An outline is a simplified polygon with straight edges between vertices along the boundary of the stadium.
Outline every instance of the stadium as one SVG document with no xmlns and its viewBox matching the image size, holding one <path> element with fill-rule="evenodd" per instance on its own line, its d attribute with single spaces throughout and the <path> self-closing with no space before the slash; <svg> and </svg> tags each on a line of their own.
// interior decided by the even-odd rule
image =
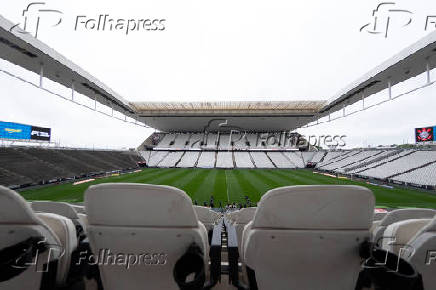
<svg viewBox="0 0 436 290">
<path fill-rule="evenodd" d="M 435 289 L 436 279 L 436 125 L 408 126 L 415 139 L 406 145 L 347 146 L 347 135 L 340 135 L 307 136 L 301 130 L 334 123 L 382 106 L 392 106 L 398 98 L 432 89 L 436 81 L 436 32 L 427 33 L 422 39 L 398 50 L 396 54 L 329 98 L 299 100 L 211 101 L 206 98 L 201 101 L 132 101 L 124 98 L 100 80 L 35 36 L 16 29 L 16 24 L 0 15 L 0 73 L 12 89 L 16 83 L 58 98 L 69 106 L 82 108 L 105 119 L 148 130 L 134 148 L 117 149 L 63 146 L 54 141 L 55 128 L 49 128 L 40 123 L 26 124 L 14 119 L 0 119 L 0 289 L 127 290 L 146 289 L 358 289 Z M 415 86 L 398 95 L 395 89 L 412 80 Z M 385 98 L 375 104 L 368 101 L 372 96 L 384 94 Z M 122 134 L 113 129 L 117 142 L 124 143 Z M 52 89 L 54 85 L 68 94 L 62 94 Z M 35 77 L 35 83 L 18 73 Z"/>
</svg>

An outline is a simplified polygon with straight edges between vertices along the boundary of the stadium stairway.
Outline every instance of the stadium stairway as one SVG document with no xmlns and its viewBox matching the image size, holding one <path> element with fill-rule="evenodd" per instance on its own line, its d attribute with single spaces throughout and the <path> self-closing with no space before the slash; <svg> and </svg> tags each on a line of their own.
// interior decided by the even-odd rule
<svg viewBox="0 0 436 290">
<path fill-rule="evenodd" d="M 53 160 L 55 159 L 50 159 L 50 155 L 57 153 L 55 152 L 49 152 L 49 154 L 45 154 L 43 157 L 38 154 L 43 153 L 45 153 L 41 150 L 34 150 L 25 152 L 23 149 L 20 153 L 27 156 L 27 158 L 35 160 L 37 162 L 41 163 L 50 168 L 58 174 L 58 176 L 54 176 L 54 177 L 65 176 L 74 176 L 74 173 L 62 166 L 57 165 L 54 163 L 49 161 Z"/>
<path fill-rule="evenodd" d="M 382 160 L 390 157 L 399 153 L 395 149 L 394 151 L 383 154 L 383 151 L 379 151 L 381 152 L 376 155 L 379 157 L 376 157 L 370 161 L 365 161 L 361 163 L 357 164 L 346 169 L 346 172 L 352 171 L 360 168 L 367 167 L 365 166 L 372 164 L 370 163 L 375 163 Z M 372 157 L 368 157 L 367 159 L 371 158 Z M 381 155 L 383 156 L 380 156 Z"/>
<path fill-rule="evenodd" d="M 93 151 L 51 148 L 17 147 L 2 147 L 0 150 L 0 168 L 2 169 L 0 175 L 0 184 L 8 186 L 18 187 L 24 185 L 43 183 L 51 181 L 82 176 L 93 173 L 101 173 L 119 170 L 131 169 L 137 167 L 137 160 L 143 160 L 140 156 L 135 156 L 135 152 L 103 151 Z"/>
<path fill-rule="evenodd" d="M 383 153 L 383 151 L 380 151 L 373 155 L 371 155 L 359 160 L 357 160 L 342 167 L 352 167 L 357 164 L 364 164 L 366 160 L 371 159 L 369 158 L 373 159 L 375 159 L 370 161 L 373 162 L 376 158 L 379 155 Z"/>
<path fill-rule="evenodd" d="M 98 172 L 103 170 L 92 163 L 86 162 L 84 162 L 74 157 L 73 154 L 68 154 L 66 153 L 70 151 L 59 151 L 59 154 L 67 165 L 71 166 L 71 170 L 75 172 L 78 176 L 86 172 Z"/>
<path fill-rule="evenodd" d="M 339 155 L 334 157 L 335 158 L 330 159 L 328 163 L 323 164 L 318 168 L 322 169 L 327 166 L 328 166 L 337 162 L 339 162 L 347 158 L 355 155 L 360 153 L 360 151 L 354 152 L 356 151 L 349 151 L 347 152 Z"/>
<path fill-rule="evenodd" d="M 248 152 L 249 154 L 250 159 L 255 169 L 256 167 L 257 169 L 257 166 L 255 162 L 253 156 L 252 158 L 251 152 Z"/>
<path fill-rule="evenodd" d="M 182 160 L 186 153 L 186 151 L 184 151 L 177 162 L 176 162 L 174 167 L 178 167 L 178 166 Z"/>
<path fill-rule="evenodd" d="M 0 184 L 7 184 L 16 185 L 26 183 L 31 183 L 32 181 L 31 179 L 27 177 L 16 173 L 5 169 L 0 167 Z"/>
<path fill-rule="evenodd" d="M 285 158 L 289 161 L 289 163 L 293 165 L 293 168 L 297 168 L 297 166 L 291 159 L 287 154 L 282 153 Z"/>
<path fill-rule="evenodd" d="M 412 172 L 421 168 L 424 168 L 429 166 L 433 164 L 436 164 L 436 161 L 431 161 L 433 162 L 429 162 L 423 165 L 410 169 L 406 171 L 394 174 L 388 177 L 387 179 L 392 179 L 400 175 Z"/>
<path fill-rule="evenodd" d="M 265 154 L 271 163 L 274 167 L 274 168 L 278 168 L 278 167 L 271 158 L 268 154 Z"/>
<path fill-rule="evenodd" d="M 391 159 L 390 160 L 385 162 L 381 162 L 375 166 L 366 168 L 365 169 L 361 171 L 357 171 L 356 173 L 359 173 L 367 170 L 370 169 L 376 168 L 381 166 L 387 163 L 392 162 L 399 159 L 410 155 L 414 153 L 416 151 L 410 150 L 412 151 L 405 153 L 407 154 L 399 155 L 398 157 Z M 401 153 L 401 151 L 393 155 L 391 156 L 393 156 L 397 155 Z M 384 158 L 381 160 L 385 159 L 387 158 Z"/>
<path fill-rule="evenodd" d="M 199 160 L 201 155 L 201 152 L 200 152 L 197 157 L 195 163 L 194 167 L 196 168 L 198 165 Z"/>
</svg>

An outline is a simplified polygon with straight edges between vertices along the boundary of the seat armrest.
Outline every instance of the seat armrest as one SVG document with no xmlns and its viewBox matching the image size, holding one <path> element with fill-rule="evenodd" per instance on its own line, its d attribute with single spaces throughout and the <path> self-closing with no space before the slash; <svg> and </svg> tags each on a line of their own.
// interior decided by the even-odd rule
<svg viewBox="0 0 436 290">
<path fill-rule="evenodd" d="M 222 221 L 219 221 L 213 228 L 212 232 L 212 236 L 211 238 L 209 255 L 211 264 L 210 267 L 210 280 L 204 288 L 205 289 L 210 289 L 216 285 L 221 279 L 221 255 L 222 241 L 221 237 L 222 231 Z"/>
<path fill-rule="evenodd" d="M 242 284 L 240 283 L 239 278 L 239 271 L 238 262 L 239 258 L 237 233 L 234 225 L 229 222 L 226 218 L 224 222 L 225 223 L 227 234 L 227 247 L 228 251 L 229 271 L 229 282 L 233 285 L 239 289 L 244 288 Z"/>
</svg>

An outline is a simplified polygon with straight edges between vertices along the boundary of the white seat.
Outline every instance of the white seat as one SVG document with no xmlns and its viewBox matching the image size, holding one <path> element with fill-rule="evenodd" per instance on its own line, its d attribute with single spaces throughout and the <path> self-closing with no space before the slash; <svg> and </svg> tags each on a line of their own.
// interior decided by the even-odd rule
<svg viewBox="0 0 436 290">
<path fill-rule="evenodd" d="M 73 251 L 77 249 L 78 243 L 75 226 L 72 221 L 72 220 L 63 216 L 51 213 L 37 213 L 36 216 L 45 222 L 54 232 L 58 238 L 62 246 L 63 250 L 63 254 L 60 258 L 58 263 L 56 281 L 56 285 L 63 286 L 67 285 L 67 280 L 70 269 L 71 263 L 71 259 Z"/>
<path fill-rule="evenodd" d="M 387 212 L 376 212 L 375 214 L 374 212 L 373 221 L 378 221 L 383 219 L 387 214 Z"/>
<path fill-rule="evenodd" d="M 394 253 L 403 257 L 402 253 L 400 253 L 400 249 L 403 249 L 409 252 L 412 250 L 408 248 L 408 244 L 412 237 L 413 237 L 424 227 L 432 220 L 430 219 L 409 219 L 394 223 L 386 227 L 386 229 L 383 235 L 382 248 L 390 252 Z"/>
<path fill-rule="evenodd" d="M 83 229 L 76 228 L 77 232 L 83 230 L 83 233 L 86 233 L 86 215 L 82 214 L 78 214 L 75 209 L 71 204 L 65 202 L 43 201 L 33 201 L 32 204 L 32 208 L 34 212 L 52 213 L 57 214 L 72 220 L 75 226 L 79 226 Z"/>
<path fill-rule="evenodd" d="M 100 253 L 105 250 L 115 255 L 131 254 L 138 258 L 136 265 L 130 265 L 128 269 L 125 264 L 114 264 L 110 261 L 99 268 L 103 284 L 105 290 L 132 290 L 148 288 L 153 289 L 180 289 L 173 278 L 174 265 L 192 243 L 196 243 L 204 254 L 205 271 L 207 264 L 208 256 L 207 233 L 203 224 L 198 220 L 190 199 L 185 192 L 173 187 L 141 184 L 108 183 L 89 187 L 85 194 L 85 205 L 88 215 L 88 236 L 93 253 Z"/>
<path fill-rule="evenodd" d="M 84 206 L 77 205 L 71 204 L 71 205 L 78 214 L 86 214 L 86 210 Z"/>
<path fill-rule="evenodd" d="M 237 218 L 238 214 L 239 214 L 240 210 L 236 210 L 234 211 L 233 211 L 227 214 L 227 216 L 230 222 L 233 223 L 234 223 Z"/>
<path fill-rule="evenodd" d="M 291 186 L 271 190 L 264 195 L 258 205 L 253 221 L 246 226 L 243 233 L 244 263 L 255 272 L 258 289 L 304 289 L 319 290 L 341 289 L 345 290 L 354 289 L 361 267 L 361 261 L 358 250 L 360 243 L 370 238 L 369 230 L 372 220 L 375 200 L 371 191 L 367 188 L 356 186 Z"/>
<path fill-rule="evenodd" d="M 216 216 L 213 211 L 206 207 L 202 206 L 193 206 L 196 213 L 199 221 L 203 223 L 208 231 L 213 230 L 214 225 L 216 220 Z"/>
<path fill-rule="evenodd" d="M 383 242 L 382 238 L 387 226 L 400 221 L 410 219 L 432 219 L 435 215 L 436 211 L 430 209 L 426 209 L 411 208 L 407 209 L 399 209 L 389 212 L 380 222 L 378 226 L 372 231 L 373 241 L 381 246 Z"/>
<path fill-rule="evenodd" d="M 410 262 L 423 277 L 424 289 L 433 289 L 436 284 L 436 217 L 431 220 L 431 221 L 412 237 L 408 243 L 414 252 L 410 257 L 406 259 Z"/>
<path fill-rule="evenodd" d="M 244 228 L 253 218 L 257 208 L 255 207 L 252 207 L 248 208 L 242 208 L 237 216 L 235 220 L 234 225 L 236 231 L 238 244 L 239 255 L 242 259 L 241 243 L 242 245 L 242 235 Z"/>
<path fill-rule="evenodd" d="M 9 280 L 0 283 L 0 290 L 25 290 L 39 289 L 43 275 L 42 271 L 42 264 L 58 259 L 61 254 L 61 244 L 54 231 L 49 228 L 49 226 L 36 216 L 26 201 L 17 193 L 5 187 L 0 186 L 0 249 L 6 248 L 26 240 L 32 237 L 40 237 L 44 238 L 46 243 L 53 251 L 47 251 L 43 254 L 38 256 L 38 261 L 37 265 L 32 265 L 21 274 Z"/>
</svg>

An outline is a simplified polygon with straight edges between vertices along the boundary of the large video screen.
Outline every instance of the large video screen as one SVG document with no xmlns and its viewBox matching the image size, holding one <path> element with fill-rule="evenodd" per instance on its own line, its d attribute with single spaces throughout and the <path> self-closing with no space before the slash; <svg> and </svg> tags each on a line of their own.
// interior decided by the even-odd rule
<svg viewBox="0 0 436 290">
<path fill-rule="evenodd" d="M 436 141 L 436 138 L 434 133 L 436 132 L 436 127 L 425 127 L 421 128 L 416 128 L 415 131 L 416 141 L 417 143 L 426 142 L 432 142 Z"/>
<path fill-rule="evenodd" d="M 51 129 L 28 125 L 10 122 L 0 122 L 0 139 L 6 139 L 27 140 L 31 140 L 50 141 L 51 137 Z"/>
</svg>

